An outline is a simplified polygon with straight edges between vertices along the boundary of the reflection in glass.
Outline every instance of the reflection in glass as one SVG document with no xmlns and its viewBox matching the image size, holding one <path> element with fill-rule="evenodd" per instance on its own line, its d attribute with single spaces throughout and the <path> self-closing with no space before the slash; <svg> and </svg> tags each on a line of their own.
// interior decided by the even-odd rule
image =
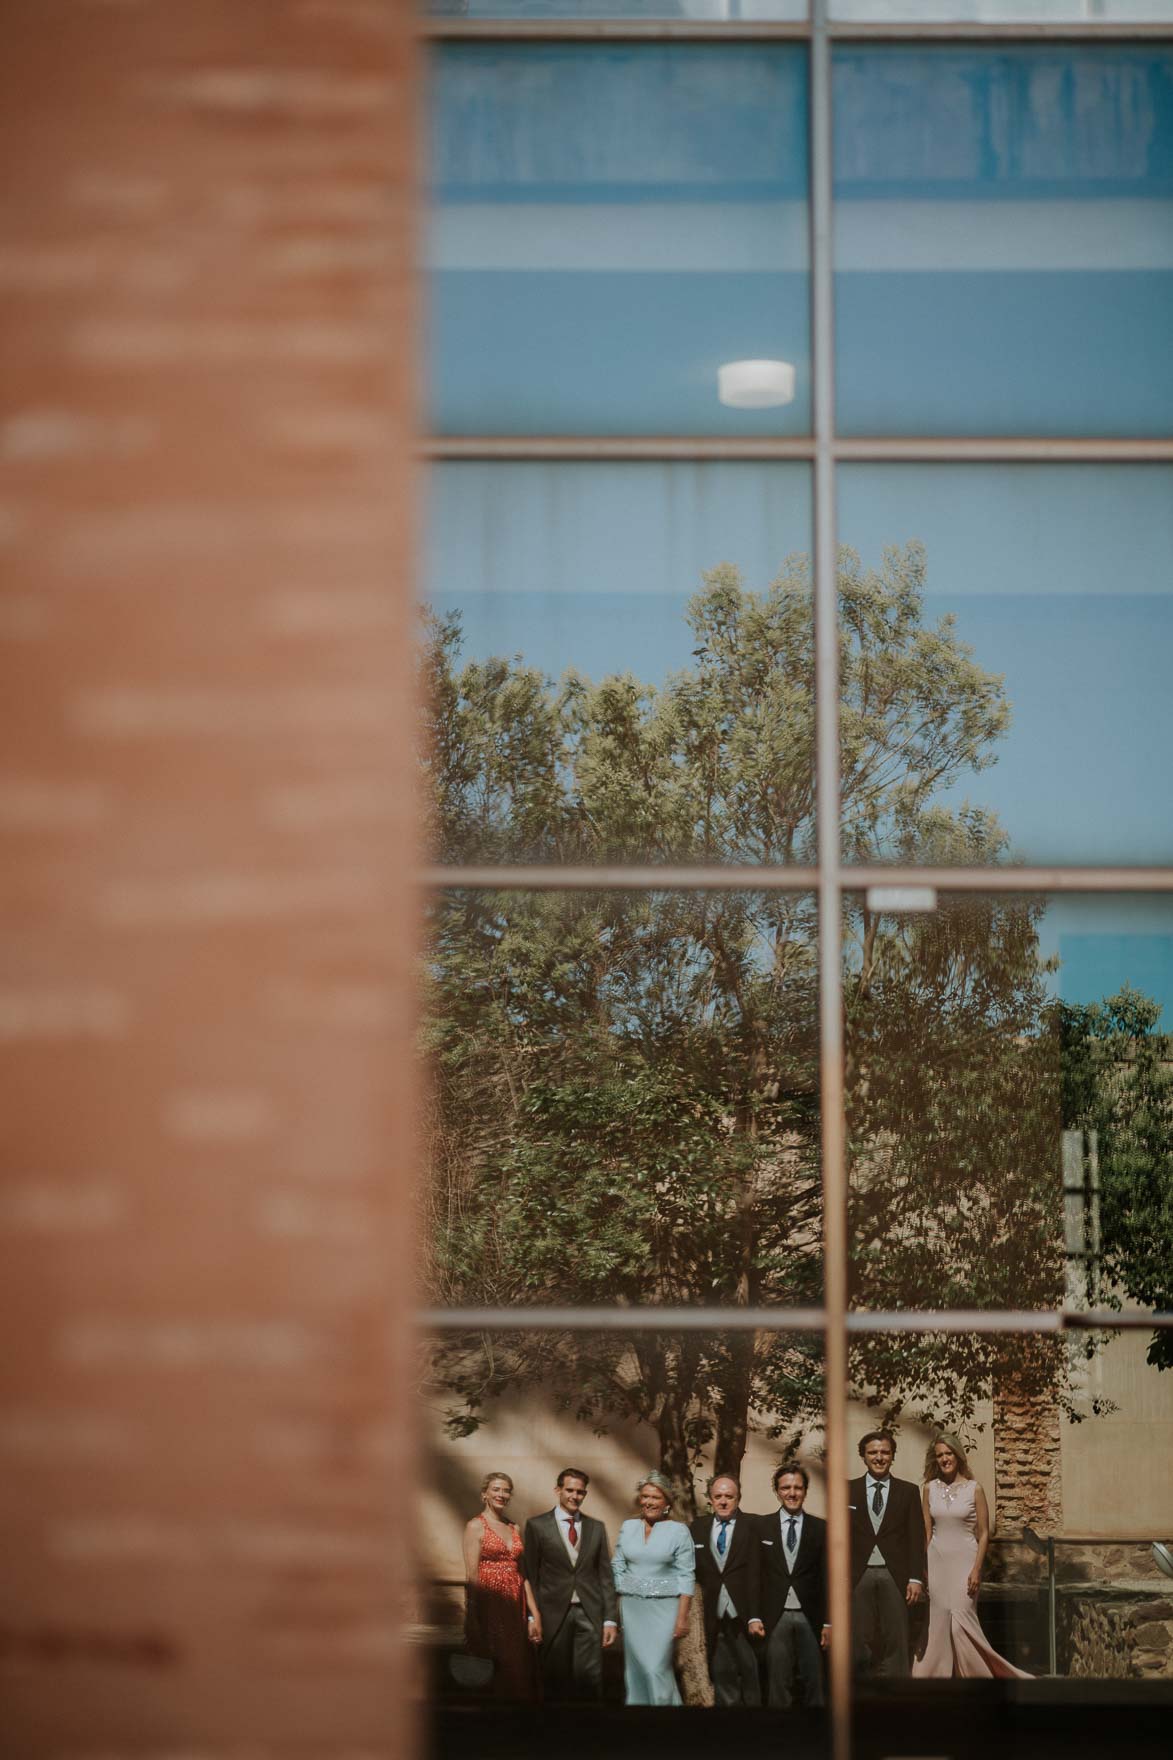
<svg viewBox="0 0 1173 1760">
<path fill-rule="evenodd" d="M 433 625 L 429 647 L 434 845 L 444 860 L 795 861 L 813 852 L 813 730 L 808 471 L 806 465 L 709 464 L 454 464 L 433 473 L 431 558 Z"/>
<path fill-rule="evenodd" d="M 925 1568 L 931 1604 L 912 1609 L 913 1679 L 1001 1673 L 997 1657 L 1028 1676 L 1056 1675 L 1082 1680 L 1081 1713 L 1095 1716 L 1096 1695 L 1087 1692 L 1089 1677 L 1158 1678 L 1163 1670 L 1161 1642 L 1169 1606 L 1149 1536 L 1168 1530 L 1167 1453 L 1173 1429 L 1173 1388 L 1143 1361 L 1144 1345 L 1135 1335 L 1081 1334 L 1077 1345 L 1053 1340 L 1052 1358 L 1061 1369 L 1065 1351 L 1076 1360 L 1075 1424 L 1067 1420 L 1052 1377 L 1039 1373 L 1038 1343 L 1025 1333 L 959 1334 L 952 1340 L 960 1375 L 919 1396 L 905 1396 L 908 1363 L 926 1362 L 926 1387 L 939 1360 L 940 1336 L 913 1332 L 870 1341 L 870 1363 L 858 1343 L 854 1373 L 871 1377 L 870 1419 L 858 1409 L 852 1437 L 889 1423 L 898 1442 L 891 1472 L 905 1502 L 927 1484 L 936 1548 L 931 1541 Z M 940 1649 L 942 1600 L 957 1608 L 956 1579 L 962 1561 L 972 1571 L 978 1548 L 961 1523 L 952 1558 L 945 1543 L 949 1514 L 975 1501 L 979 1486 L 989 1513 L 989 1544 L 960 1622 L 971 1630 L 976 1615 L 980 1640 L 953 1628 L 947 1649 Z M 937 1462 L 943 1436 L 953 1443 L 971 1477 L 943 1481 Z M 934 1695 L 932 1712 L 943 1721 L 948 1701 Z M 957 1687 L 959 1709 L 980 1704 Z"/>
<path fill-rule="evenodd" d="M 811 1617 L 822 1627 L 826 1591 L 822 1526 L 828 1495 L 819 1446 L 823 1424 L 822 1340 L 817 1335 L 777 1334 L 777 1355 L 798 1365 L 808 1402 L 800 1407 L 785 1389 L 770 1408 L 757 1411 L 735 1457 L 721 1456 L 716 1434 L 719 1397 L 728 1387 L 725 1341 L 706 1333 L 550 1334 L 520 1331 L 485 1337 L 435 1338 L 426 1350 L 422 1415 L 428 1467 L 420 1507 L 422 1624 L 438 1654 L 434 1675 L 441 1704 L 455 1710 L 503 1686 L 475 1670 L 475 1656 L 493 1648 L 474 1628 L 492 1587 L 476 1553 L 516 1527 L 543 1632 L 527 1697 L 540 1692 L 547 1704 L 574 1697 L 577 1716 L 592 1717 L 592 1705 L 638 1704 L 623 1652 L 648 1646 L 638 1591 L 648 1572 L 620 1571 L 617 1603 L 612 1559 L 678 1549 L 682 1574 L 699 1579 L 686 1640 L 674 1653 L 669 1640 L 661 1661 L 685 1705 L 712 1704 L 714 1679 L 725 1703 L 761 1704 L 771 1680 L 769 1640 L 786 1599 L 768 1568 L 781 1508 L 774 1480 L 780 1466 L 797 1462 L 808 1484 L 792 1501 L 803 1514 L 813 1570 L 801 1578 Z M 497 1356 L 517 1372 L 507 1391 L 489 1396 L 463 1428 L 449 1405 L 449 1384 L 459 1363 L 473 1376 Z M 761 1606 L 742 1605 L 741 1620 L 766 1627 L 735 1646 L 742 1670 L 728 1671 L 724 1644 L 717 1655 L 715 1601 L 727 1568 L 731 1593 L 761 1595 Z M 564 1657 L 558 1641 L 569 1595 L 562 1576 L 568 1542 L 578 1549 L 574 1580 L 580 1582 L 586 1656 Z M 636 1490 L 653 1473 L 665 1494 L 664 1522 L 684 1524 L 681 1530 L 653 1526 L 648 1548 Z M 738 1474 L 721 1512 L 734 1518 L 720 1572 L 713 1549 L 720 1487 L 708 1483 L 715 1470 Z M 603 1645 L 603 1624 L 610 1618 L 622 1623 L 621 1641 Z M 559 1514 L 574 1517 L 574 1541 L 559 1531 Z M 677 1404 L 687 1419 L 687 1432 L 675 1441 Z M 608 1747 L 625 1728 L 608 1722 Z M 760 1553 L 759 1518 L 770 1547 Z M 471 1526 L 473 1543 L 466 1553 L 461 1540 Z M 504 1483 L 482 1490 L 492 1475 Z"/>
<path fill-rule="evenodd" d="M 1168 1310 L 1173 1303 L 1173 1041 L 1168 1034 L 1173 910 L 1168 900 L 942 896 L 935 910 L 901 917 L 873 909 L 861 893 L 846 908 L 845 1006 L 852 1303 L 871 1310 L 1036 1309 L 1042 1314 L 1119 1307 Z M 861 1334 L 852 1339 L 851 1382 L 874 1391 L 881 1411 L 954 1431 L 971 1441 L 990 1430 L 996 1523 L 991 1558 L 995 1606 L 980 1619 L 993 1650 L 1034 1673 L 1047 1670 L 1046 1625 L 1015 1634 L 999 1621 L 998 1602 L 1026 1617 L 1039 1561 L 1005 1548 L 1028 1522 L 1043 1539 L 1097 1536 L 1062 1567 L 1069 1587 L 1058 1596 L 1058 1671 L 1088 1675 L 1133 1672 L 1130 1614 L 1107 1649 L 1091 1637 L 1103 1608 L 1128 1587 L 1138 1611 L 1156 1598 L 1136 1582 L 1140 1535 L 1160 1533 L 1168 1523 L 1167 1475 L 1154 1457 L 1166 1453 L 1173 1417 L 1173 1389 L 1158 1371 L 1173 1362 L 1173 1333 L 1106 1335 L 1077 1331 L 1028 1334 Z M 1128 1489 L 1122 1503 L 1106 1492 L 1117 1477 Z M 1163 923 L 1163 957 L 1146 960 Z M 1140 902 L 1146 937 L 1130 936 Z"/>
<path fill-rule="evenodd" d="M 934 911 L 896 917 L 858 894 L 845 909 L 845 984 L 854 1302 L 873 1309 L 1025 1308 L 1045 1310 L 1127 1304 L 1161 1310 L 1173 1299 L 1173 1073 L 1167 1015 L 1173 911 L 1163 899 L 1147 901 L 1164 917 L 1164 958 L 1149 969 L 1143 955 L 1156 936 L 1131 944 L 1128 933 L 1100 935 L 1094 996 L 1078 945 L 1069 962 L 1063 919 L 1090 902 L 1103 929 L 1126 928 L 1134 915 L 1130 900 L 1057 901 L 1050 909 L 1042 898 L 969 895 L 942 898 Z M 869 1343 L 870 1371 L 922 1398 L 928 1386 L 963 1404 L 993 1363 L 994 1341 L 965 1346 L 944 1337 L 902 1365 L 886 1341 Z M 1045 1386 L 1063 1409 L 1074 1409 L 1085 1390 L 1065 1344 L 1055 1336 L 1024 1344 L 1017 1372 L 1025 1385 Z M 1151 1361 L 1167 1362 L 1170 1338 L 1157 1335 Z"/>
<path fill-rule="evenodd" d="M 1064 1297 L 1061 1156 L 1061 1073 L 1059 1023 L 1038 954 L 1038 922 L 1043 905 L 1031 899 L 964 897 L 943 899 L 935 912 L 899 917 L 873 911 L 864 897 L 851 900 L 845 912 L 845 979 L 854 1301 L 868 1308 L 1058 1308 Z M 915 1378 L 931 1373 L 948 1378 L 967 1375 L 975 1359 L 958 1355 L 958 1341 L 946 1339 L 903 1371 Z M 1042 1341 L 1040 1365 L 1047 1369 L 1055 1341 Z"/>
<path fill-rule="evenodd" d="M 1173 281 L 1173 48 L 1055 45 L 1044 47 L 840 47 L 834 62 L 835 120 L 837 410 L 840 429 L 848 434 L 1166 434 L 1173 405 L 1173 353 L 1165 344 Z"/>
<path fill-rule="evenodd" d="M 430 321 L 433 424 L 442 433 L 786 434 L 809 429 L 806 71 L 804 51 L 792 45 L 520 44 L 446 44 L 434 54 Z M 797 371 L 794 401 L 761 409 L 731 408 L 718 400 L 718 369 L 730 361 L 762 358 L 786 362 Z"/>
<path fill-rule="evenodd" d="M 866 466 L 841 467 L 839 530 L 850 547 L 848 565 L 873 581 L 873 603 L 888 610 L 861 671 L 852 660 L 845 670 L 844 733 L 847 784 L 862 758 L 880 746 L 900 775 L 899 810 L 865 837 L 850 815 L 844 828 L 847 857 L 974 863 L 1011 857 L 1035 862 L 1162 863 L 1173 860 L 1173 825 L 1167 812 L 1167 753 L 1173 746 L 1173 698 L 1168 689 L 1168 659 L 1173 650 L 1173 471 L 1168 466 Z M 934 714 L 904 715 L 898 687 L 907 664 L 920 670 Z"/>
<path fill-rule="evenodd" d="M 435 898 L 429 921 L 425 1037 L 432 1070 L 426 1278 L 430 1300 L 446 1306 L 811 1305 L 820 1291 L 815 901 L 792 894 L 448 893 Z M 767 1340 L 759 1347 L 734 1336 L 722 1348 L 744 1379 L 738 1399 L 724 1404 L 719 1434 L 745 1427 L 747 1403 L 775 1396 L 782 1371 Z"/>
</svg>

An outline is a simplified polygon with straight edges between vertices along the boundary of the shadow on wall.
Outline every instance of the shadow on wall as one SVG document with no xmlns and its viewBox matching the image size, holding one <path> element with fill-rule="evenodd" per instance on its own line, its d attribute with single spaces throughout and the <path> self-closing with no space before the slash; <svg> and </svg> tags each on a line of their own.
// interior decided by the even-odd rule
<svg viewBox="0 0 1173 1760">
<path fill-rule="evenodd" d="M 604 1521 L 612 1547 L 621 1521 L 634 1513 L 634 1490 L 639 1475 L 657 1464 L 656 1436 L 648 1426 L 626 1422 L 600 1437 L 565 1413 L 552 1413 L 538 1394 L 503 1398 L 476 1434 L 458 1439 L 445 1437 L 441 1409 L 426 1406 L 421 1414 L 426 1464 L 419 1504 L 419 1569 L 421 1616 L 429 1625 L 457 1625 L 463 1616 L 461 1536 L 466 1521 L 481 1510 L 481 1481 L 488 1471 L 508 1472 L 515 1484 L 510 1514 L 522 1529 L 527 1518 L 553 1507 L 558 1470 L 571 1464 L 588 1472 L 591 1481 L 585 1512 Z M 779 1444 L 756 1432 L 751 1438 L 742 1469 L 743 1507 L 754 1514 L 776 1508 L 771 1476 L 782 1458 Z M 896 1473 L 919 1484 L 928 1432 L 909 1424 L 902 1427 Z M 826 1497 L 819 1435 L 809 1437 L 799 1453 L 811 1476 L 808 1507 L 815 1514 L 825 1514 Z M 984 1459 L 989 1442 L 987 1431 L 970 1457 L 984 1483 L 992 1489 L 992 1463 Z M 851 1434 L 853 1439 L 874 1426 L 876 1416 L 862 1407 L 852 1411 Z M 697 1469 L 697 1503 L 703 1510 L 706 1469 Z"/>
<path fill-rule="evenodd" d="M 452 1624 L 463 1612 L 461 1540 L 464 1524 L 481 1509 L 481 1484 L 486 1472 L 507 1472 L 516 1486 L 509 1514 L 523 1530 L 527 1518 L 553 1507 L 558 1471 L 573 1464 L 591 1476 L 586 1513 L 604 1521 L 612 1545 L 620 1522 L 633 1513 L 635 1484 L 639 1474 L 656 1463 L 655 1439 L 645 1426 L 622 1424 L 601 1438 L 568 1416 L 553 1414 L 533 1396 L 503 1399 L 480 1429 L 470 1437 L 451 1439 L 443 1434 L 440 1412 L 425 1413 L 426 1482 L 420 1501 L 420 1582 L 429 1624 Z"/>
</svg>

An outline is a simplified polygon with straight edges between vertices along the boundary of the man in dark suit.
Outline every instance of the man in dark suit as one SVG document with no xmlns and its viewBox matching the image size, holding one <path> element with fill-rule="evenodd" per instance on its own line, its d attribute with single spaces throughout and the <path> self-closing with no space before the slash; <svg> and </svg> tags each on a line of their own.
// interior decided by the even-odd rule
<svg viewBox="0 0 1173 1760">
<path fill-rule="evenodd" d="M 803 1510 L 810 1477 L 802 1464 L 786 1463 L 776 1470 L 772 1484 L 780 1506 L 777 1515 L 760 1518 L 762 1573 L 769 1705 L 787 1709 L 793 1702 L 792 1688 L 796 1672 L 803 1706 L 820 1708 L 825 1702 L 821 1650 L 827 1646 L 830 1629 L 826 1621 L 826 1523 Z"/>
<path fill-rule="evenodd" d="M 863 1668 L 866 1656 L 874 1675 L 902 1677 L 910 1673 L 908 1609 L 921 1600 L 926 1573 L 926 1541 L 920 1494 L 917 1486 L 890 1476 L 897 1444 L 891 1432 L 883 1429 L 867 1433 L 858 1444 L 867 1472 L 849 1484 L 853 1585 L 852 1613 L 857 1667 Z"/>
<path fill-rule="evenodd" d="M 709 1482 L 708 1495 L 713 1514 L 696 1518 L 690 1526 L 695 1548 L 697 1580 L 702 1591 L 704 1625 L 711 1677 L 717 1706 L 760 1705 L 760 1687 L 756 1657 L 748 1637 L 765 1635 L 760 1615 L 760 1553 L 756 1517 L 740 1512 L 740 1484 L 732 1475 L 719 1475 Z"/>
<path fill-rule="evenodd" d="M 589 1483 L 588 1473 L 569 1466 L 558 1473 L 555 1509 L 527 1521 L 524 1538 L 526 1571 L 538 1605 L 542 1632 L 541 1657 L 546 1694 L 554 1698 L 599 1698 L 602 1690 L 602 1652 L 616 1641 L 618 1613 L 607 1532 L 602 1522 L 580 1513 Z"/>
</svg>

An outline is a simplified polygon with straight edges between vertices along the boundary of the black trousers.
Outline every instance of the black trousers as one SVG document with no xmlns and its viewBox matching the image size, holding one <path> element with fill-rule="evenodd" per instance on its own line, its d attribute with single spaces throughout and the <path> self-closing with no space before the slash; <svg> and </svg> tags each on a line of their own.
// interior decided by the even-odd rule
<svg viewBox="0 0 1173 1760">
<path fill-rule="evenodd" d="M 572 1604 L 554 1635 L 543 1637 L 541 1656 L 544 1685 L 547 1697 L 566 1699 L 598 1699 L 602 1691 L 602 1634 L 579 1604 Z"/>
<path fill-rule="evenodd" d="M 908 1608 L 904 1593 L 886 1566 L 867 1566 L 853 1591 L 852 1615 L 854 1634 L 854 1658 L 857 1671 L 883 1677 L 902 1678 L 910 1675 Z"/>
<path fill-rule="evenodd" d="M 717 1707 L 744 1706 L 758 1706 L 761 1702 L 760 1686 L 756 1655 L 739 1619 L 718 1618 L 716 1636 L 709 1660 L 710 1672 Z"/>
<path fill-rule="evenodd" d="M 820 1645 L 806 1616 L 799 1610 L 784 1610 L 770 1632 L 767 1647 L 768 1701 L 771 1706 L 787 1709 L 794 1703 L 793 1686 L 796 1674 L 799 1687 L 799 1704 L 811 1708 L 824 1706 L 825 1700 Z"/>
</svg>

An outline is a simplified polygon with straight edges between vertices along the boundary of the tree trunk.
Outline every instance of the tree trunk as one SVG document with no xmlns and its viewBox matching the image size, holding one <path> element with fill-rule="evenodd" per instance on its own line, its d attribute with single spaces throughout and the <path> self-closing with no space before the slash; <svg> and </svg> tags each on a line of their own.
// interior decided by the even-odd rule
<svg viewBox="0 0 1173 1760">
<path fill-rule="evenodd" d="M 702 1593 L 698 1582 L 692 1601 L 688 1634 L 676 1645 L 676 1664 L 684 1703 L 689 1706 L 713 1706 L 715 1697 L 709 1672 L 704 1630 Z"/>
<path fill-rule="evenodd" d="M 686 1521 L 696 1514 L 691 1467 L 685 1429 L 688 1401 L 687 1387 L 692 1384 L 685 1352 L 679 1344 L 666 1346 L 664 1352 L 665 1387 L 658 1418 L 660 1469 L 677 1487 L 679 1512 Z M 688 1634 L 676 1644 L 675 1660 L 684 1703 L 691 1706 L 713 1706 L 714 1696 L 708 1668 L 699 1585 L 693 1595 Z"/>
<path fill-rule="evenodd" d="M 714 1474 L 728 1473 L 739 1478 L 748 1438 L 748 1421 L 755 1343 L 754 1334 L 734 1333 L 728 1341 L 729 1363 L 717 1418 L 714 1458 Z"/>
<path fill-rule="evenodd" d="M 685 1429 L 687 1401 L 680 1387 L 678 1356 L 674 1351 L 658 1419 L 660 1469 L 678 1488 L 680 1494 L 687 1504 L 692 1503 L 692 1483 Z"/>
</svg>

